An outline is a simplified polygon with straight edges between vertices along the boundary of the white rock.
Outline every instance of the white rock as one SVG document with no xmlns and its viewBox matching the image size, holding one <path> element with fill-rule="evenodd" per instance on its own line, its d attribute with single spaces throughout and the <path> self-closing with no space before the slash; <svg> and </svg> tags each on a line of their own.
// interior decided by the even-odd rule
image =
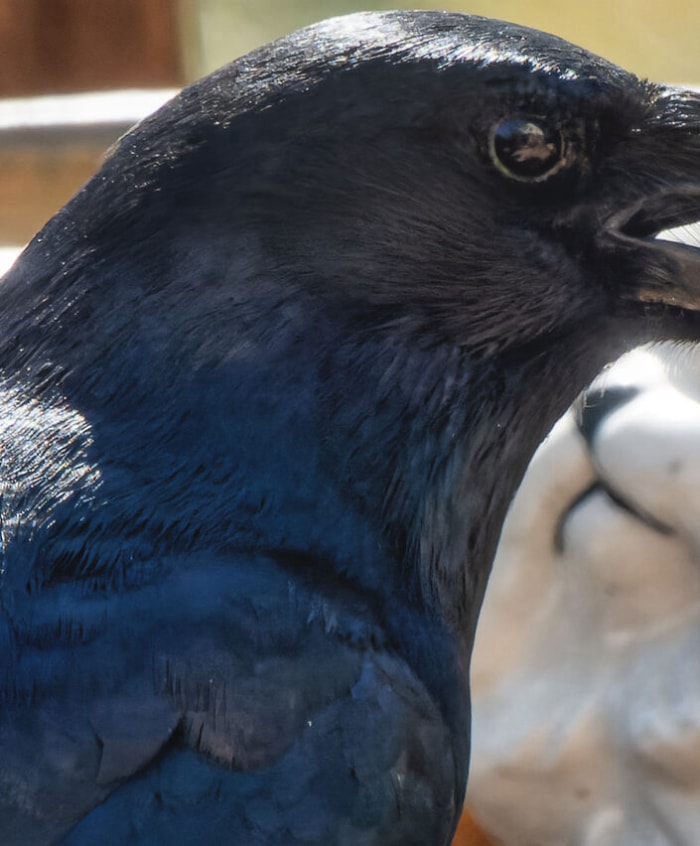
<svg viewBox="0 0 700 846">
<path fill-rule="evenodd" d="M 700 841 L 700 430 L 700 405 L 678 380 L 668 380 L 663 363 L 646 352 L 638 352 L 604 375 L 609 385 L 638 384 L 641 393 L 600 421 L 591 453 L 568 414 L 538 451 L 509 515 L 479 627 L 473 667 L 474 722 L 469 801 L 483 825 L 507 846 L 696 846 Z M 638 508 L 672 529 L 665 532 L 634 511 Z M 607 495 L 606 486 L 613 488 L 622 505 Z"/>
</svg>

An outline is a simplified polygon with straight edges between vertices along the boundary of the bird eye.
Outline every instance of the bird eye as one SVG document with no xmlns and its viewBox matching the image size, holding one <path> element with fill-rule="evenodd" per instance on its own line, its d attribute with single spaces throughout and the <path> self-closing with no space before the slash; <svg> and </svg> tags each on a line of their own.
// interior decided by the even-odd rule
<svg viewBox="0 0 700 846">
<path fill-rule="evenodd" d="M 492 160 L 498 169 L 508 177 L 523 182 L 537 182 L 548 178 L 565 164 L 564 147 L 561 133 L 558 128 L 552 128 L 535 119 L 525 118 L 516 118 L 499 123 L 492 128 L 489 141 L 489 152 Z"/>
</svg>

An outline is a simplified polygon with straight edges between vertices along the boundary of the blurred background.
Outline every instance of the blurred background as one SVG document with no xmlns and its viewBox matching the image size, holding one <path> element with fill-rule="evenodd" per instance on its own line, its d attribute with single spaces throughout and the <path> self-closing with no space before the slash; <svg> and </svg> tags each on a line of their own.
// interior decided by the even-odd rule
<svg viewBox="0 0 700 846">
<path fill-rule="evenodd" d="M 472 0 L 404 3 L 367 0 L 105 0 L 0 0 L 0 272 L 15 253 L 97 168 L 106 148 L 134 122 L 149 113 L 180 87 L 266 41 L 317 20 L 354 11 L 413 7 L 450 9 L 505 19 L 548 31 L 575 42 L 643 76 L 661 81 L 691 84 L 700 82 L 697 39 L 700 28 L 700 3 L 687 0 L 614 0 L 583 0 L 574 4 L 555 0 Z M 466 813 L 456 842 L 461 846 L 484 846 L 497 842 Z"/>
</svg>

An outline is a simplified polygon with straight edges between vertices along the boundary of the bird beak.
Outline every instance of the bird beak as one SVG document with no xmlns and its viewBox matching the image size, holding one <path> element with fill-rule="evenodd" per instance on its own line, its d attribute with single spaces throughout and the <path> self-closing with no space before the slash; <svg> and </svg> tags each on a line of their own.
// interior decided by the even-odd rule
<svg viewBox="0 0 700 846">
<path fill-rule="evenodd" d="M 634 264 L 637 268 L 636 285 L 626 296 L 645 303 L 657 303 L 700 312 L 700 229 L 692 230 L 691 225 L 700 222 L 700 178 L 698 184 L 687 184 L 671 192 L 665 191 L 639 201 L 633 207 L 614 214 L 605 227 L 605 238 L 618 255 L 634 254 Z M 700 172 L 700 147 L 697 154 Z"/>
<path fill-rule="evenodd" d="M 700 230 L 691 230 L 690 225 L 700 222 L 700 93 L 664 86 L 651 86 L 650 91 L 650 110 L 647 124 L 639 134 L 627 141 L 618 174 L 625 173 L 624 181 L 613 187 L 615 197 L 610 199 L 611 214 L 603 226 L 604 248 L 608 254 L 623 262 L 619 267 L 632 285 L 622 293 L 623 298 L 643 303 L 655 303 L 700 312 Z M 630 204 L 620 207 L 620 198 L 632 197 Z"/>
</svg>

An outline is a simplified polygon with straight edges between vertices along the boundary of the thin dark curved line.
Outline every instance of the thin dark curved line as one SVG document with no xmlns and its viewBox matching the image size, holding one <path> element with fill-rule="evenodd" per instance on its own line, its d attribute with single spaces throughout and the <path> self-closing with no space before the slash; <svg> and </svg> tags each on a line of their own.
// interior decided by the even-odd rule
<svg viewBox="0 0 700 846">
<path fill-rule="evenodd" d="M 604 493 L 614 505 L 653 530 L 666 536 L 673 536 L 677 534 L 675 529 L 642 509 L 635 506 L 628 501 L 612 486 L 602 480 L 598 479 L 578 494 L 571 502 L 567 509 L 562 512 L 555 526 L 553 541 L 554 551 L 560 555 L 564 554 L 564 527 L 566 522 L 575 508 L 591 495 L 600 491 Z"/>
</svg>

